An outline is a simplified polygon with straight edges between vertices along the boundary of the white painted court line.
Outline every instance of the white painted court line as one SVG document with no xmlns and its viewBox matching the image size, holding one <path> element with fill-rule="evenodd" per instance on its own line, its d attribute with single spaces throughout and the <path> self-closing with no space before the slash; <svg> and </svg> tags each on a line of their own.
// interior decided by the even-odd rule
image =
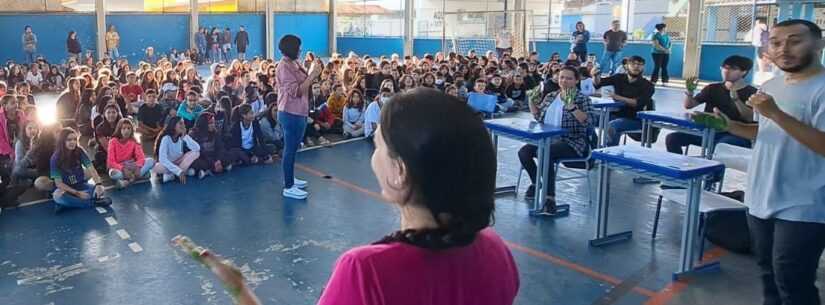
<svg viewBox="0 0 825 305">
<path fill-rule="evenodd" d="M 103 214 L 107 213 L 107 210 L 104 208 L 100 207 L 96 207 L 96 209 L 99 214 Z"/>
<path fill-rule="evenodd" d="M 138 253 L 143 251 L 143 248 L 137 242 L 133 242 L 128 245 L 131 250 L 135 253 Z"/>
<path fill-rule="evenodd" d="M 119 237 L 124 240 L 130 239 L 130 235 L 129 234 L 126 230 L 122 229 L 120 229 L 116 231 L 116 232 Z"/>
<path fill-rule="evenodd" d="M 111 226 L 114 226 L 118 224 L 117 220 L 112 217 L 106 217 L 105 219 L 107 223 Z"/>
</svg>

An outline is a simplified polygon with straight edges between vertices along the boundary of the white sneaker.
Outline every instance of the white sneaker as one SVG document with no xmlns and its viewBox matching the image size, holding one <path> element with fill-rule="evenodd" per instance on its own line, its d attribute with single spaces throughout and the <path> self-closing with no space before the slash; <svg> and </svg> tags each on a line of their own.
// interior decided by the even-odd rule
<svg viewBox="0 0 825 305">
<path fill-rule="evenodd" d="M 195 176 L 196 172 L 194 169 L 190 168 L 186 173 L 186 175 L 192 177 L 190 176 Z"/>
<path fill-rule="evenodd" d="M 307 198 L 308 194 L 307 192 L 300 189 L 295 186 L 291 188 L 287 189 L 283 189 L 282 195 L 285 197 L 295 199 L 302 200 Z"/>
<path fill-rule="evenodd" d="M 167 183 L 174 180 L 175 179 L 175 175 L 171 174 L 163 174 L 162 177 L 162 181 L 163 183 Z"/>
<path fill-rule="evenodd" d="M 293 178 L 294 182 L 294 186 L 300 189 L 304 189 L 307 187 L 308 183 L 308 182 L 297 178 Z"/>
<path fill-rule="evenodd" d="M 200 170 L 198 174 L 198 178 L 200 179 L 204 179 L 207 175 L 207 172 L 203 170 Z"/>
</svg>

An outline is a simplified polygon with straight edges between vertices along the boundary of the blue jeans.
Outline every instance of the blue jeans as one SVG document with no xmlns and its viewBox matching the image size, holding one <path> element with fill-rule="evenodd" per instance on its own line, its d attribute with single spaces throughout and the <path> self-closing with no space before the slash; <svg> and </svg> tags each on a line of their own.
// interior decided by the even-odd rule
<svg viewBox="0 0 825 305">
<path fill-rule="evenodd" d="M 284 144 L 284 147 L 282 163 L 284 175 L 284 188 L 291 188 L 294 184 L 294 170 L 295 156 L 302 140 L 306 129 L 306 122 L 307 118 L 304 116 L 297 115 L 284 112 L 278 112 L 278 122 L 282 125 L 284 136 L 283 140 Z"/>
<path fill-rule="evenodd" d="M 108 53 L 110 58 L 113 59 L 117 59 L 119 56 L 119 51 L 117 47 L 112 47 L 114 48 L 110 48 Z"/>
<path fill-rule="evenodd" d="M 642 124 L 640 120 L 636 119 L 620 118 L 611 120 L 608 124 L 608 127 L 606 132 L 606 136 L 605 145 L 609 147 L 618 145 L 622 134 L 628 131 L 634 131 L 641 130 Z"/>
<path fill-rule="evenodd" d="M 26 50 L 24 50 L 25 56 L 26 59 L 28 64 L 31 64 L 35 62 L 35 58 L 34 53 L 35 55 L 36 50 L 30 50 L 32 51 Z"/>
<path fill-rule="evenodd" d="M 602 58 L 601 67 L 601 71 L 608 71 L 610 75 L 614 74 L 614 73 L 621 63 L 622 59 L 622 52 L 620 51 L 610 52 L 612 51 L 605 51 Z"/>
<path fill-rule="evenodd" d="M 78 191 L 85 192 L 89 194 L 90 198 L 85 200 L 74 196 L 59 189 L 56 189 L 54 193 L 54 200 L 56 204 L 66 207 L 73 208 L 89 208 L 94 207 L 94 204 L 96 195 L 103 195 L 101 194 L 95 194 L 95 185 L 85 184 L 77 188 Z"/>
<path fill-rule="evenodd" d="M 154 167 L 155 163 L 154 158 L 145 158 L 145 162 L 139 173 L 140 177 L 137 178 L 143 178 L 148 177 L 150 170 Z M 124 174 L 121 170 L 113 169 L 109 169 L 109 175 L 112 180 L 116 181 L 120 180 L 124 178 Z"/>
</svg>

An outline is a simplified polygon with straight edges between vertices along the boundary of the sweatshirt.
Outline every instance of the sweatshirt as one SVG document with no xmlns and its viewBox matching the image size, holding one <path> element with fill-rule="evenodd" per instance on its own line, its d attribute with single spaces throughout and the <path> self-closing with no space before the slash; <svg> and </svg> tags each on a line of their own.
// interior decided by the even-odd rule
<svg viewBox="0 0 825 305">
<path fill-rule="evenodd" d="M 113 137 L 108 144 L 107 167 L 110 169 L 122 170 L 125 162 L 132 161 L 136 164 L 138 168 L 142 168 L 145 162 L 145 155 L 140 145 L 133 139 L 129 139 L 126 143 L 122 143 L 119 139 Z"/>
<path fill-rule="evenodd" d="M 190 151 L 199 152 L 200 148 L 199 144 L 188 135 L 185 135 L 180 138 L 176 142 L 172 140 L 171 136 L 167 135 L 162 138 L 158 151 L 158 158 L 160 163 L 171 172 L 178 176 L 182 175 L 182 169 L 173 162 L 183 156 L 184 152 L 184 144 Z"/>
</svg>

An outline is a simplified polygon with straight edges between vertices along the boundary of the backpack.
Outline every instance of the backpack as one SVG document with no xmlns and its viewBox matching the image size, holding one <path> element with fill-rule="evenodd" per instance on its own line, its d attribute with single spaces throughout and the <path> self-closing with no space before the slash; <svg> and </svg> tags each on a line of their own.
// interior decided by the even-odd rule
<svg viewBox="0 0 825 305">
<path fill-rule="evenodd" d="M 707 213 L 705 221 L 705 237 L 714 244 L 718 246 L 736 253 L 743 254 L 751 254 L 751 239 L 748 227 L 747 218 L 747 211 L 743 210 L 722 210 Z M 744 191 L 736 191 L 719 194 L 736 200 L 742 202 L 744 198 Z"/>
</svg>

